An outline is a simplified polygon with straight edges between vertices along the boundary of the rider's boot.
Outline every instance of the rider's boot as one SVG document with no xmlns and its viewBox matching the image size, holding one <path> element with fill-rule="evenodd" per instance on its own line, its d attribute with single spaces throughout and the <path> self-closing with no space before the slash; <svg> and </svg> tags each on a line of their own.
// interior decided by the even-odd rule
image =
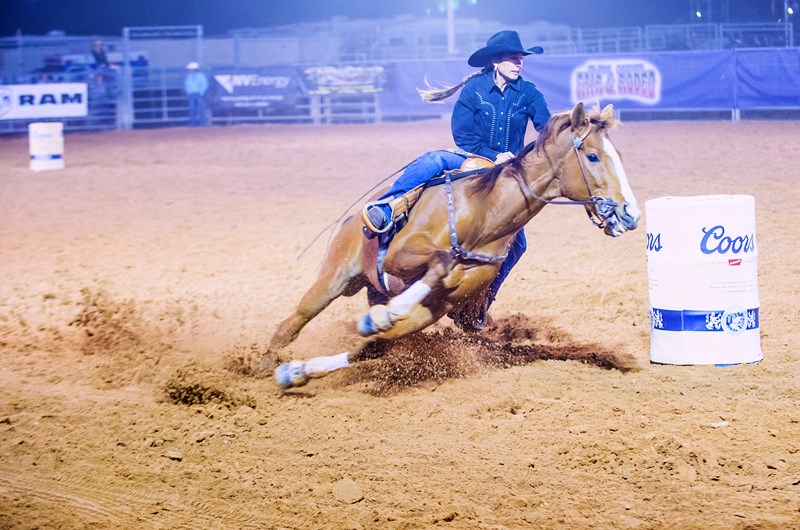
<svg viewBox="0 0 800 530">
<path fill-rule="evenodd" d="M 471 332 L 481 331 L 487 327 L 489 321 L 488 310 L 494 300 L 493 296 L 487 293 L 482 299 L 475 302 L 471 302 L 457 310 L 451 311 L 448 315 L 461 330 Z"/>
<path fill-rule="evenodd" d="M 381 200 L 367 203 L 364 207 L 361 213 L 362 220 L 366 228 L 374 234 L 379 234 L 387 232 L 392 227 L 391 212 L 391 206 L 386 198 Z"/>
</svg>

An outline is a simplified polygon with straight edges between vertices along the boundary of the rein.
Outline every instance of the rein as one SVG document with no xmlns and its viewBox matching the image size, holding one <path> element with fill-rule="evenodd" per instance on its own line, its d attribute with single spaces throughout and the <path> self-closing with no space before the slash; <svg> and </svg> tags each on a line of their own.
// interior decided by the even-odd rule
<svg viewBox="0 0 800 530">
<path fill-rule="evenodd" d="M 599 196 L 594 195 L 584 166 L 579 155 L 579 150 L 583 149 L 583 144 L 585 140 L 591 132 L 591 127 L 581 137 L 577 136 L 573 137 L 573 151 L 576 157 L 590 197 L 590 200 L 550 200 L 540 197 L 533 192 L 526 181 L 517 175 L 515 176 L 523 189 L 523 195 L 527 192 L 537 200 L 548 204 L 565 205 L 573 205 L 594 206 L 597 212 L 597 217 L 588 208 L 586 211 L 591 223 L 597 227 L 602 229 L 605 225 L 605 221 L 613 212 L 618 205 L 616 201 Z"/>
<path fill-rule="evenodd" d="M 606 219 L 610 216 L 618 205 L 616 201 L 593 194 L 589 179 L 579 153 L 583 146 L 585 140 L 591 132 L 591 127 L 581 136 L 573 136 L 573 151 L 575 155 L 590 197 L 589 200 L 548 200 L 537 195 L 530 187 L 529 183 L 522 177 L 515 172 L 514 176 L 519 184 L 526 199 L 530 196 L 537 200 L 548 204 L 594 206 L 597 216 L 590 209 L 586 209 L 590 222 L 598 228 L 604 228 Z M 454 258 L 491 264 L 501 263 L 507 258 L 508 253 L 498 256 L 476 253 L 464 248 L 458 241 L 455 217 L 455 207 L 451 179 L 451 173 L 445 172 L 444 183 L 448 212 L 449 234 L 451 246 L 450 255 Z M 485 168 L 455 174 L 457 178 L 474 174 L 486 172 Z"/>
</svg>

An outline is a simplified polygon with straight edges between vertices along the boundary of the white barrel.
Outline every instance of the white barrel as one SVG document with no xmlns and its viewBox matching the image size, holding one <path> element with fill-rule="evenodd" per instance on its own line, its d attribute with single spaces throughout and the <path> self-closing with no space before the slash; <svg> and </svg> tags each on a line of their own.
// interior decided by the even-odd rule
<svg viewBox="0 0 800 530">
<path fill-rule="evenodd" d="M 706 196 L 664 197 L 646 201 L 647 260 L 651 326 L 650 360 L 654 363 L 689 365 L 711 364 L 723 365 L 759 362 L 762 358 L 760 335 L 755 216 L 755 199 L 748 195 L 710 195 Z"/>
<path fill-rule="evenodd" d="M 63 123 L 59 122 L 36 122 L 29 124 L 29 139 L 30 169 L 34 171 L 53 170 L 64 169 L 64 148 Z"/>
</svg>

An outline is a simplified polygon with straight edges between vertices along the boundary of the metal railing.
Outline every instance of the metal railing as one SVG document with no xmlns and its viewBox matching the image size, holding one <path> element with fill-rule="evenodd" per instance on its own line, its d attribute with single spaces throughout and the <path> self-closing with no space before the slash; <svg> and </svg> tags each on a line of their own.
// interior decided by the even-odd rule
<svg viewBox="0 0 800 530">
<path fill-rule="evenodd" d="M 378 122 L 382 120 L 379 93 L 363 94 L 339 94 L 299 96 L 291 111 L 275 112 L 260 108 L 246 108 L 207 110 L 208 123 L 214 125 L 227 125 L 247 123 L 302 123 L 327 124 L 357 122 L 364 123 Z M 181 69 L 149 69 L 146 77 L 134 75 L 130 128 L 144 128 L 189 125 L 188 101 L 181 87 L 186 72 Z M 207 109 L 211 109 L 210 100 L 214 94 L 207 94 Z M 127 128 L 125 123 L 120 123 L 120 127 Z"/>
<path fill-rule="evenodd" d="M 449 58 L 445 25 L 419 20 L 384 21 L 346 20 L 328 24 L 308 24 L 234 32 L 231 36 L 209 38 L 204 35 L 201 26 L 172 26 L 161 28 L 127 28 L 125 36 L 104 39 L 110 51 L 131 51 L 132 47 L 152 45 L 157 58 L 156 67 L 182 67 L 190 60 L 202 61 L 203 56 L 213 57 L 213 63 L 234 66 L 264 66 L 312 62 L 373 61 L 389 61 Z M 757 47 L 795 47 L 792 23 L 745 23 L 658 25 L 596 29 L 579 29 L 566 26 L 538 25 L 522 26 L 518 28 L 523 41 L 543 45 L 548 55 L 571 54 L 612 54 L 665 51 L 710 50 Z M 91 37 L 35 37 L 18 35 L 0 39 L 0 75 L 26 75 L 43 68 L 48 60 L 58 56 L 88 54 Z M 465 54 L 484 45 L 488 36 L 503 27 L 496 22 L 462 20 L 456 25 L 455 46 Z"/>
</svg>

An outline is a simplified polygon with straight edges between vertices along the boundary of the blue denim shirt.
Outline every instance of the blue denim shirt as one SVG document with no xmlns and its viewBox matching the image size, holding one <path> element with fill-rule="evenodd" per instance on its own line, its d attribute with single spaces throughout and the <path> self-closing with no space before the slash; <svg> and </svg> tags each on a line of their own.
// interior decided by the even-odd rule
<svg viewBox="0 0 800 530">
<path fill-rule="evenodd" d="M 469 80 L 462 89 L 452 114 L 451 125 L 453 136 L 457 146 L 467 151 L 494 160 L 499 153 L 509 151 L 517 155 L 523 148 L 528 119 L 532 121 L 536 130 L 541 131 L 551 116 L 543 95 L 534 84 L 521 78 L 507 84 L 502 93 L 494 83 L 492 70 Z"/>
</svg>

